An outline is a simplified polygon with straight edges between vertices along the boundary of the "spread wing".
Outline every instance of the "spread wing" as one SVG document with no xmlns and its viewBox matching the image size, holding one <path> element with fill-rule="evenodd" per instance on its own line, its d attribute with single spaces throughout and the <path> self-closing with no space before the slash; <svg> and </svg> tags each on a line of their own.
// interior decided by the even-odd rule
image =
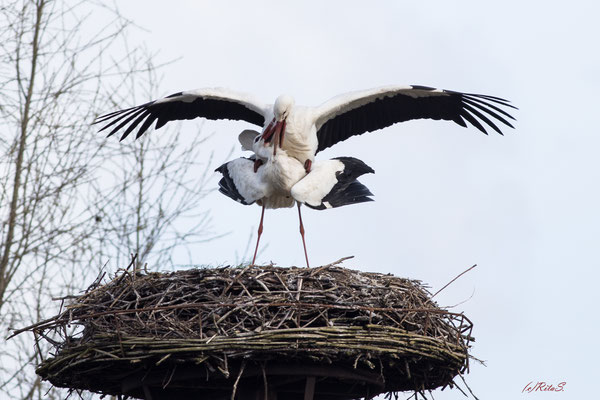
<svg viewBox="0 0 600 400">
<path fill-rule="evenodd" d="M 103 124 L 101 131 L 111 128 L 109 136 L 124 128 L 125 128 L 120 140 L 126 138 L 135 128 L 139 127 L 136 135 L 136 139 L 141 136 L 156 120 L 156 129 L 160 128 L 170 121 L 203 118 L 214 120 L 224 119 L 237 120 L 242 120 L 262 127 L 265 122 L 265 117 L 270 110 L 268 106 L 258 101 L 249 95 L 235 92 L 221 88 L 206 88 L 176 93 L 164 98 L 133 107 L 106 114 L 97 118 L 94 124 Z"/>
<path fill-rule="evenodd" d="M 315 122 L 317 130 L 318 152 L 352 136 L 384 128 L 400 122 L 416 119 L 450 120 L 466 128 L 468 122 L 487 135 L 486 126 L 501 134 L 501 129 L 495 124 L 500 123 L 513 128 L 509 120 L 515 120 L 505 109 L 510 108 L 517 109 L 506 100 L 493 96 L 463 93 L 415 85 L 411 86 L 390 86 L 340 95 L 324 103 L 315 110 Z"/>
</svg>

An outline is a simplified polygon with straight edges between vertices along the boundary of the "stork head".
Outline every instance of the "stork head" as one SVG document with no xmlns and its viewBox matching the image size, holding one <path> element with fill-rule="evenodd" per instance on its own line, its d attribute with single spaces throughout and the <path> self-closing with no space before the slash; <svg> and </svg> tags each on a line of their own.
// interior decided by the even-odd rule
<svg viewBox="0 0 600 400">
<path fill-rule="evenodd" d="M 275 156 L 277 146 L 282 147 L 285 133 L 286 120 L 290 113 L 295 103 L 293 98 L 289 95 L 281 95 L 276 100 L 274 106 L 274 118 L 264 130 L 261 138 L 266 146 L 273 140 L 274 144 L 273 149 L 273 153 Z"/>
<path fill-rule="evenodd" d="M 274 113 L 276 121 L 281 121 L 285 120 L 288 116 L 295 103 L 295 102 L 292 96 L 285 94 L 278 96 L 275 102 L 274 107 Z"/>
<path fill-rule="evenodd" d="M 257 135 L 254 139 L 252 146 L 252 150 L 256 155 L 260 159 L 265 160 L 269 159 L 270 156 L 273 152 L 269 144 L 264 142 L 261 135 Z"/>
</svg>

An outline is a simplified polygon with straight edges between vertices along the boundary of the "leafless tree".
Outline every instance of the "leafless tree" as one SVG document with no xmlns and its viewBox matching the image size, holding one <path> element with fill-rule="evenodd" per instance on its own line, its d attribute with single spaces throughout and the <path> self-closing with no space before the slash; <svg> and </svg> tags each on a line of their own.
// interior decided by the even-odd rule
<svg viewBox="0 0 600 400">
<path fill-rule="evenodd" d="M 141 264 L 148 263 L 166 268 L 173 265 L 172 252 L 177 248 L 181 252 L 187 250 L 189 245 L 214 239 L 216 234 L 210 230 L 210 212 L 198 208 L 199 201 L 213 189 L 208 183 L 214 176 L 212 169 L 212 153 L 207 153 L 205 142 L 211 138 L 203 135 L 200 127 L 184 131 L 177 128 L 155 134 L 151 132 L 135 142 L 131 139 L 119 142 L 113 137 L 105 146 L 103 163 L 99 170 L 101 176 L 90 185 L 94 218 L 98 228 L 94 230 L 96 259 L 113 259 L 117 265 L 124 265 L 128 263 L 132 253 L 137 255 L 137 262 Z M 112 106 L 118 108 L 139 103 L 135 95 L 141 90 L 143 101 L 158 97 L 153 83 L 157 81 L 154 67 L 150 64 L 147 69 L 147 79 L 130 79 L 126 97 Z M 132 65 L 136 64 L 135 60 L 131 60 Z M 191 256 L 186 259 L 191 262 Z"/>
<path fill-rule="evenodd" d="M 183 244 L 208 239 L 208 213 L 197 212 L 198 201 L 206 194 L 205 184 L 210 177 L 206 165 L 196 153 L 204 139 L 198 129 L 183 146 L 176 132 L 163 132 L 160 138 L 150 134 L 146 140 L 123 145 L 97 134 L 90 123 L 101 113 L 128 105 L 135 100 L 127 88 L 138 82 L 156 82 L 151 56 L 127 46 L 127 33 L 130 23 L 116 12 L 100 3 L 53 0 L 14 0 L 0 5 L 0 336 L 7 337 L 10 327 L 29 325 L 56 312 L 59 305 L 50 299 L 79 291 L 97 275 L 99 267 L 108 261 L 116 267 L 124 255 L 137 252 L 143 260 L 155 263 L 169 263 L 174 250 Z M 0 397 L 20 399 L 63 398 L 65 393 L 52 389 L 37 379 L 33 369 L 48 349 L 36 346 L 32 337 L 21 335 L 0 345 Z M 197 223 L 183 226 L 180 217 L 193 215 Z M 146 89 L 146 98 L 156 86 L 134 85 Z"/>
</svg>

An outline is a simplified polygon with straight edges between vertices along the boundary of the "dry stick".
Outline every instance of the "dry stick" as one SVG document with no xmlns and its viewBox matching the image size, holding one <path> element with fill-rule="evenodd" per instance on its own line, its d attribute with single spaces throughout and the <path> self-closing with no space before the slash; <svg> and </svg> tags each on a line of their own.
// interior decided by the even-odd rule
<svg viewBox="0 0 600 400">
<path fill-rule="evenodd" d="M 477 264 L 474 264 L 474 265 L 461 273 L 449 282 L 434 294 L 431 297 L 432 300 L 436 295 L 442 291 L 451 284 L 463 275 L 465 274 L 477 266 Z"/>
<path fill-rule="evenodd" d="M 166 383 L 163 384 L 163 391 L 169 385 L 175 373 L 177 366 L 177 364 L 175 364 L 169 377 Z"/>
<path fill-rule="evenodd" d="M 34 333 L 35 346 L 37 351 L 40 358 L 40 362 L 42 363 L 44 362 L 44 358 L 39 345 L 39 336 L 34 330 L 33 335 Z"/>
<path fill-rule="evenodd" d="M 299 301 L 300 299 L 301 292 L 303 283 L 303 278 L 299 276 L 297 286 L 297 291 L 296 300 Z"/>
<path fill-rule="evenodd" d="M 262 375 L 263 379 L 264 391 L 264 400 L 268 400 L 268 385 L 266 373 L 264 364 L 261 364 Z"/>
<path fill-rule="evenodd" d="M 354 256 L 346 256 L 348 257 L 343 257 L 340 259 L 329 264 L 313 269 L 310 274 L 311 277 L 315 275 L 324 269 L 337 265 L 341 263 L 346 260 L 354 258 Z"/>
<path fill-rule="evenodd" d="M 291 304 L 284 302 L 277 302 L 264 304 L 260 303 L 243 305 L 234 303 L 226 303 L 216 304 L 212 303 L 200 304 L 195 303 L 185 304 L 178 304 L 166 306 L 159 306 L 136 309 L 120 310 L 113 310 L 93 313 L 75 318 L 77 320 L 87 319 L 105 315 L 112 315 L 164 310 L 187 308 L 195 308 L 200 307 L 205 308 L 209 308 L 217 306 L 224 307 L 240 307 L 244 306 L 249 307 L 264 306 L 273 307 L 288 306 Z M 345 306 L 330 304 L 308 303 L 298 303 L 294 306 L 302 307 L 350 310 L 385 311 L 420 312 L 426 312 L 461 317 L 463 313 L 455 313 L 444 310 L 432 308 L 422 308 L 406 309 L 390 307 L 376 307 L 352 305 Z M 18 330 L 13 330 L 13 334 L 8 337 L 7 340 L 21 333 L 35 329 L 47 329 L 57 325 L 62 321 L 57 318 L 51 318 Z M 465 320 L 472 324 L 472 322 L 465 316 Z"/>
<path fill-rule="evenodd" d="M 460 302 L 450 306 L 444 307 L 448 309 L 457 307 L 465 303 L 470 300 L 471 300 L 474 295 L 475 291 L 475 289 L 474 288 L 470 296 L 464 300 Z"/>
<path fill-rule="evenodd" d="M 123 272 L 123 274 L 116 280 L 115 285 L 117 285 L 128 275 L 128 271 L 131 267 L 135 265 L 135 262 L 137 257 L 137 253 L 131 255 L 131 260 L 129 264 Z"/>
<path fill-rule="evenodd" d="M 242 270 L 228 285 L 223 291 L 221 295 L 222 296 L 224 296 L 228 291 L 238 280 L 247 270 L 256 265 L 252 264 L 250 264 L 242 269 Z"/>
<path fill-rule="evenodd" d="M 237 391 L 237 386 L 244 371 L 246 364 L 246 360 L 243 360 L 241 364 L 240 370 L 238 374 L 234 383 L 231 398 L 231 400 L 235 400 L 235 396 Z"/>
<path fill-rule="evenodd" d="M 468 385 L 464 378 L 462 374 L 459 373 L 459 375 L 461 379 L 465 385 L 472 396 L 477 400 L 479 400 L 477 396 L 476 396 Z"/>
<path fill-rule="evenodd" d="M 464 396 L 468 398 L 468 396 L 462 389 L 459 385 L 455 384 L 455 386 Z"/>
</svg>

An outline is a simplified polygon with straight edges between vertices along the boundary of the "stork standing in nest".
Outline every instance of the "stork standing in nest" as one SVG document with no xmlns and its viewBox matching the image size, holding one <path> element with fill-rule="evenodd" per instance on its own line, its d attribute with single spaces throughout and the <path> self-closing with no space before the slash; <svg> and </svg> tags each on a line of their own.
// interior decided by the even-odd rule
<svg viewBox="0 0 600 400">
<path fill-rule="evenodd" d="M 225 164 L 218 169 L 224 176 L 220 183 L 220 191 L 243 204 L 259 203 L 263 207 L 257 245 L 260 239 L 265 208 L 292 207 L 297 201 L 303 242 L 304 234 L 299 205 L 303 203 L 314 208 L 326 208 L 366 201 L 371 192 L 356 181 L 356 177 L 372 170 L 360 161 L 352 158 L 342 158 L 325 161 L 317 168 L 313 163 L 318 152 L 352 136 L 381 129 L 397 123 L 415 119 L 448 120 L 466 128 L 468 123 L 487 135 L 486 126 L 501 134 L 498 123 L 513 127 L 509 120 L 515 120 L 506 110 L 514 107 L 502 98 L 486 95 L 464 93 L 423 86 L 389 86 L 344 94 L 333 98 L 317 107 L 297 106 L 290 95 L 279 96 L 273 105 L 267 105 L 249 95 L 220 88 L 200 89 L 176 93 L 161 99 L 101 116 L 94 122 L 103 125 L 101 131 L 111 128 L 108 137 L 124 128 L 121 141 L 138 127 L 136 138 L 140 137 L 156 121 L 155 130 L 172 121 L 198 118 L 242 120 L 263 127 L 262 132 L 252 134 L 258 146 L 251 146 L 255 153 L 254 159 L 237 159 Z"/>
<path fill-rule="evenodd" d="M 223 176 L 219 183 L 219 191 L 232 199 L 245 205 L 256 203 L 262 207 L 257 240 L 252 263 L 254 265 L 263 228 L 264 213 L 266 208 L 272 209 L 290 207 L 297 203 L 300 229 L 307 267 L 309 263 L 305 240 L 305 231 L 302 220 L 301 211 L 302 203 L 313 209 L 321 210 L 370 201 L 372 193 L 356 179 L 366 173 L 373 173 L 373 170 L 360 160 L 350 157 L 341 157 L 323 161 L 316 161 L 308 173 L 303 164 L 283 150 L 284 130 L 279 130 L 266 138 L 258 132 L 246 130 L 239 137 L 243 149 L 254 151 L 252 158 L 239 158 L 221 165 L 216 171 L 220 172 Z"/>
</svg>

